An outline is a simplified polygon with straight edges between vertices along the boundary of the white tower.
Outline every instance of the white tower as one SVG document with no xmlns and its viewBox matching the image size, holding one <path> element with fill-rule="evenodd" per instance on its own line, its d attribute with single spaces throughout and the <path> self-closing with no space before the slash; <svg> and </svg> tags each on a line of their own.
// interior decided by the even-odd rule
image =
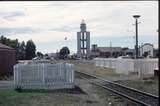
<svg viewBox="0 0 160 106">
<path fill-rule="evenodd" d="M 81 31 L 79 32 L 77 32 L 77 55 L 80 57 L 84 58 L 89 56 L 90 54 L 90 32 L 88 31 L 86 31 L 86 25 L 84 20 L 83 19 L 80 25 L 80 27 Z"/>
</svg>

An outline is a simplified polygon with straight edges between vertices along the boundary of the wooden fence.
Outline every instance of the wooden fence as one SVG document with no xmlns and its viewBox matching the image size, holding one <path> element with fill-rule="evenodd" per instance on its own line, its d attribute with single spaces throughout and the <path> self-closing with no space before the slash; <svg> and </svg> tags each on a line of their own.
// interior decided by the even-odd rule
<svg viewBox="0 0 160 106">
<path fill-rule="evenodd" d="M 52 89 L 69 88 L 73 88 L 74 86 L 74 66 L 72 64 L 62 63 L 57 64 L 41 63 L 36 64 L 32 63 L 30 64 L 18 64 L 14 66 L 14 84 L 15 88 L 19 87 L 23 89 Z"/>
<path fill-rule="evenodd" d="M 95 58 L 94 61 L 96 66 L 105 67 L 115 69 L 116 72 L 118 73 L 127 74 L 127 75 L 131 73 L 136 73 L 140 76 L 138 77 L 153 76 L 154 74 L 154 69 L 157 68 L 158 68 L 158 59 L 124 59 L 108 58 Z"/>
</svg>

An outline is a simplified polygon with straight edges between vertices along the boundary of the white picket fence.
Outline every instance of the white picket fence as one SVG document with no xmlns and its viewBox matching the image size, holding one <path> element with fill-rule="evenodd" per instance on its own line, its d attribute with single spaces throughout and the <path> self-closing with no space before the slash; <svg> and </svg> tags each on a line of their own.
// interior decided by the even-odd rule
<svg viewBox="0 0 160 106">
<path fill-rule="evenodd" d="M 74 86 L 74 66 L 72 64 L 64 63 L 55 64 L 43 63 L 33 63 L 29 64 L 18 64 L 14 66 L 14 84 L 15 88 L 20 87 L 23 89 L 52 89 L 69 88 L 73 88 Z"/>
<path fill-rule="evenodd" d="M 154 74 L 154 69 L 157 68 L 158 68 L 158 59 L 124 59 L 108 58 L 95 58 L 94 61 L 96 66 L 104 67 L 109 68 L 116 69 L 114 70 L 118 73 L 127 74 L 127 75 L 131 73 L 136 73 L 140 76 L 138 77 L 153 76 Z"/>
</svg>

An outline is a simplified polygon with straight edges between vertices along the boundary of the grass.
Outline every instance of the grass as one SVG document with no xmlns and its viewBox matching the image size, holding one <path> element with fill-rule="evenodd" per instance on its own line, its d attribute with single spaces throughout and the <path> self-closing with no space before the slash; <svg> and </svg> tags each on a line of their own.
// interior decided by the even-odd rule
<svg viewBox="0 0 160 106">
<path fill-rule="evenodd" d="M 84 72 L 88 72 L 89 73 L 98 75 L 106 77 L 104 76 L 118 76 L 121 74 L 117 74 L 115 71 L 115 70 L 108 68 L 98 67 L 91 63 L 81 63 L 75 60 L 68 60 L 67 62 L 71 63 L 75 65 L 75 70 Z"/>
<path fill-rule="evenodd" d="M 158 77 L 153 77 L 155 78 L 151 78 L 146 80 L 142 79 L 126 80 L 122 81 L 118 81 L 118 83 L 124 84 L 124 85 L 132 87 L 143 91 L 151 93 L 155 95 L 158 95 L 158 88 L 159 82 Z M 121 74 L 116 74 L 114 70 L 107 68 L 97 67 L 93 64 L 89 63 L 81 63 L 74 60 L 69 60 L 71 61 L 67 61 L 75 65 L 75 70 L 80 71 L 91 73 L 102 76 L 103 77 L 109 76 L 112 77 L 119 77 L 120 75 Z"/>
<path fill-rule="evenodd" d="M 1 90 L 0 93 L 0 106 L 16 106 L 20 105 L 18 106 L 23 105 L 21 106 L 30 105 L 33 103 L 31 102 L 35 102 L 39 100 L 40 100 L 41 97 L 46 95 L 39 93 L 34 94 L 36 93 L 32 94 L 34 93 L 19 93 L 13 90 Z M 37 97 L 36 99 L 34 98 Z"/>
<path fill-rule="evenodd" d="M 100 87 L 93 85 L 93 88 L 97 91 L 95 91 L 98 95 L 100 100 L 101 99 L 104 103 L 105 101 L 105 105 L 108 106 L 128 106 L 128 105 L 127 101 L 116 96 L 112 94 L 110 94 L 112 93 Z"/>
<path fill-rule="evenodd" d="M 116 82 L 122 84 L 123 84 L 127 86 L 128 86 L 141 90 L 145 92 L 151 93 L 155 95 L 158 95 L 158 89 L 159 81 L 158 77 L 154 77 L 154 78 L 147 79 L 143 80 L 145 79 L 134 80 L 120 81 Z"/>
<path fill-rule="evenodd" d="M 94 101 L 92 97 L 88 95 L 84 94 L 77 94 L 62 92 L 36 92 L 18 92 L 14 90 L 0 90 L 0 106 L 36 106 L 98 106 L 99 104 L 99 102 L 98 101 Z M 92 64 L 80 64 L 77 62 L 73 61 L 69 61 L 70 63 L 74 63 L 76 64 L 75 66 L 76 70 L 81 71 L 85 71 L 89 72 L 91 68 L 92 70 L 93 68 L 92 72 L 99 74 L 103 74 L 102 73 L 98 71 L 101 70 L 106 71 L 105 74 L 110 74 L 115 73 L 111 70 L 105 69 L 97 67 L 96 67 Z M 57 61 L 53 61 L 50 63 L 57 63 Z M 63 62 L 62 60 L 61 62 Z"/>
<path fill-rule="evenodd" d="M 41 91 L 37 92 L 38 91 L 34 92 L 18 92 L 14 90 L 1 90 L 0 93 L 0 106 L 97 106 L 94 101 L 85 94 L 79 94 L 69 93 L 62 91 L 64 92 L 45 92 Z"/>
</svg>

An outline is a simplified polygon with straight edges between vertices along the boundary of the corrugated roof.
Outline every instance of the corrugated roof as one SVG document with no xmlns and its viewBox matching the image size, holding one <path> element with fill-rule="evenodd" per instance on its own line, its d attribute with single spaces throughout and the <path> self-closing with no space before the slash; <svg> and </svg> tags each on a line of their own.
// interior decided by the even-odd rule
<svg viewBox="0 0 160 106">
<path fill-rule="evenodd" d="M 12 48 L 1 43 L 0 44 L 0 49 L 5 49 L 14 50 L 14 48 Z"/>
</svg>

